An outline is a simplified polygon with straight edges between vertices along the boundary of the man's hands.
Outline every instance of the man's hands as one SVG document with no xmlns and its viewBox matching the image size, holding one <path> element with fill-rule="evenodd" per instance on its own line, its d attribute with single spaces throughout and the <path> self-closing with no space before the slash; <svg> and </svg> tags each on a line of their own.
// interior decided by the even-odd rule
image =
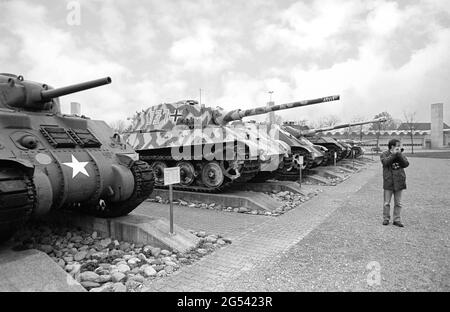
<svg viewBox="0 0 450 312">
<path fill-rule="evenodd" d="M 402 152 L 401 147 L 394 147 L 391 149 L 391 153 L 395 155 L 397 155 L 401 153 Z"/>
</svg>

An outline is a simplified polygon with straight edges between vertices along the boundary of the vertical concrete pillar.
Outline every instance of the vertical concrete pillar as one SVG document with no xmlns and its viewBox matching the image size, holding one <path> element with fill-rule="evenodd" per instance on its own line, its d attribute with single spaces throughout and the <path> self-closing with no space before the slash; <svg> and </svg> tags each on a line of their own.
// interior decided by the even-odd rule
<svg viewBox="0 0 450 312">
<path fill-rule="evenodd" d="M 431 104 L 431 147 L 434 148 L 439 148 L 443 147 L 444 142 L 443 137 L 443 103 L 434 103 L 436 104 Z"/>
<path fill-rule="evenodd" d="M 275 122 L 275 112 L 269 112 L 268 115 L 269 122 L 270 124 L 274 124 Z M 271 101 L 267 103 L 267 107 L 271 107 L 274 106 L 274 102 L 272 101 Z"/>
<path fill-rule="evenodd" d="M 79 115 L 80 117 L 81 113 L 81 107 L 80 103 L 74 102 L 69 103 L 71 104 L 71 108 L 70 113 L 73 115 Z"/>
</svg>

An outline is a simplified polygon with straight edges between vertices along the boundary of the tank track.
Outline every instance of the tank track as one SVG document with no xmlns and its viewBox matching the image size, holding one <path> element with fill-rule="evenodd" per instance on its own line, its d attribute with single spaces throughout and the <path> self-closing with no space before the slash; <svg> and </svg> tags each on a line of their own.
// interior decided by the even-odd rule
<svg viewBox="0 0 450 312">
<path fill-rule="evenodd" d="M 223 184 L 217 187 L 213 188 L 197 185 L 186 186 L 178 185 L 173 185 L 173 190 L 188 191 L 192 192 L 213 193 L 219 193 L 224 191 L 228 189 L 233 185 L 237 183 L 243 183 L 247 182 L 253 178 L 258 174 L 259 170 L 259 165 L 257 165 L 257 161 L 249 162 L 245 162 L 243 168 L 240 173 L 241 173 L 240 177 L 234 180 L 227 179 Z M 149 163 L 156 161 L 173 161 L 173 158 L 169 156 L 145 156 L 141 158 Z M 168 189 L 168 186 L 160 185 L 155 184 L 155 188 L 162 189 Z"/>
<path fill-rule="evenodd" d="M 28 220 L 34 209 L 36 201 L 36 190 L 32 178 L 28 176 L 19 168 L 10 168 L 0 167 L 0 240 L 4 240 L 10 237 L 13 233 L 16 230 Z"/>
<path fill-rule="evenodd" d="M 120 202 L 112 202 L 110 203 L 106 202 L 106 207 L 102 207 L 97 203 L 84 204 L 80 207 L 82 211 L 88 214 L 103 218 L 112 218 L 126 215 L 132 211 L 151 195 L 154 187 L 154 180 L 151 168 L 146 162 L 138 160 L 134 162 L 130 169 L 133 174 L 135 182 L 135 187 L 132 196 L 127 200 Z M 73 210 L 77 210 L 77 206 L 70 208 Z"/>
</svg>

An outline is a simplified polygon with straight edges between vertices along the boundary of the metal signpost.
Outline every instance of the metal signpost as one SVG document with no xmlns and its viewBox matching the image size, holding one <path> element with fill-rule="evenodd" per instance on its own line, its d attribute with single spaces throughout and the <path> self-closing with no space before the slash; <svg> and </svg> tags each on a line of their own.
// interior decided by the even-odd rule
<svg viewBox="0 0 450 312">
<path fill-rule="evenodd" d="M 302 179 L 302 171 L 303 163 L 304 161 L 303 156 L 299 156 L 296 160 L 298 164 L 300 169 L 299 170 L 299 183 L 301 189 Z"/>
<path fill-rule="evenodd" d="M 354 159 L 355 153 L 353 152 L 355 152 L 353 149 L 351 150 L 352 156 L 353 170 L 355 169 Z"/>
<path fill-rule="evenodd" d="M 337 154 L 337 152 L 334 152 L 334 166 L 336 166 Z"/>
<path fill-rule="evenodd" d="M 176 166 L 178 167 L 174 167 L 164 168 L 164 185 L 169 185 L 169 192 L 170 212 L 170 234 L 173 234 L 173 189 L 172 185 L 180 183 L 180 167 Z"/>
</svg>

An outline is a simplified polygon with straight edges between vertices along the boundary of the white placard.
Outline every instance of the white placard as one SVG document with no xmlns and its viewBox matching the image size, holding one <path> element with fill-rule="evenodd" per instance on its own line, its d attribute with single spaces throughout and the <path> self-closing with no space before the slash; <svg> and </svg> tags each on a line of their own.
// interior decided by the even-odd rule
<svg viewBox="0 0 450 312">
<path fill-rule="evenodd" d="M 336 160 L 337 156 L 337 152 L 334 152 L 334 157 Z"/>
<path fill-rule="evenodd" d="M 304 162 L 304 156 L 298 156 L 298 159 L 297 160 L 299 165 L 302 166 Z"/>
<path fill-rule="evenodd" d="M 164 185 L 168 185 L 181 183 L 180 182 L 180 167 L 176 167 L 164 168 Z"/>
</svg>

